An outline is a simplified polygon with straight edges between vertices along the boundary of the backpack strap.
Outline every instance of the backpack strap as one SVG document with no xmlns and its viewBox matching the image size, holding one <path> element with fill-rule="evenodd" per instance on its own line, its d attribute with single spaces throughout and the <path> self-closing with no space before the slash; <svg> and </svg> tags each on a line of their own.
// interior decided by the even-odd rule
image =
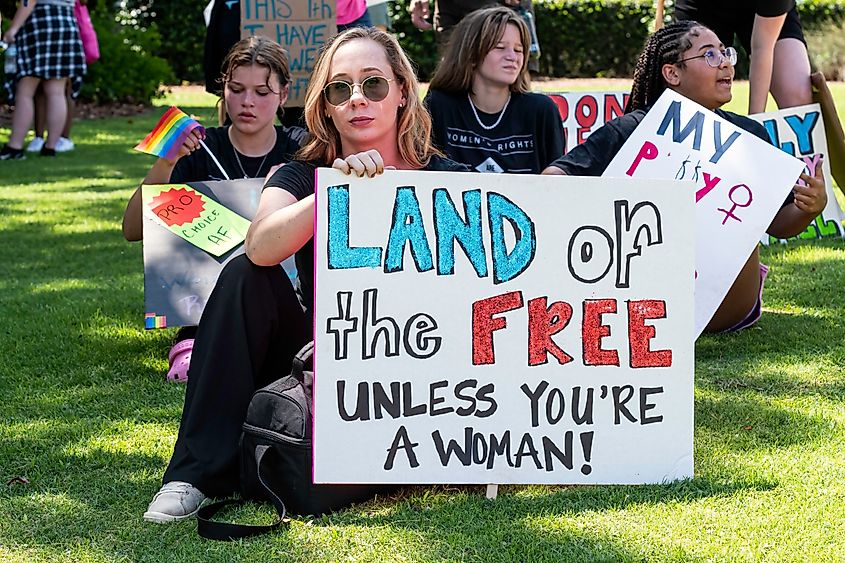
<svg viewBox="0 0 845 563">
<path fill-rule="evenodd" d="M 307 363 L 311 360 L 313 355 L 314 341 L 310 340 L 296 355 L 292 361 L 291 375 L 301 382 L 304 382 L 304 373 Z"/>
<path fill-rule="evenodd" d="M 286 508 L 283 502 L 278 496 L 267 484 L 262 475 L 262 462 L 265 458 L 265 454 L 272 448 L 266 445 L 260 445 L 255 448 L 257 475 L 260 483 L 269 494 L 270 499 L 278 514 L 278 520 L 270 525 L 249 525 L 215 521 L 210 519 L 222 509 L 229 506 L 240 506 L 246 504 L 246 500 L 230 499 L 216 502 L 202 507 L 197 514 L 197 531 L 200 536 L 211 540 L 228 541 L 260 535 L 276 529 L 282 524 L 286 514 Z"/>
</svg>

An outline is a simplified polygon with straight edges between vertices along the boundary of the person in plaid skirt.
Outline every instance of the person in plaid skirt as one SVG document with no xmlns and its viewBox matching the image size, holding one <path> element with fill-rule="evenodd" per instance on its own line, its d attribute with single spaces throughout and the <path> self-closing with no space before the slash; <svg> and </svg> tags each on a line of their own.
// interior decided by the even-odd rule
<svg viewBox="0 0 845 563">
<path fill-rule="evenodd" d="M 40 153 L 45 156 L 54 156 L 56 146 L 65 123 L 67 112 L 65 89 L 68 80 L 72 80 L 73 87 L 77 93 L 86 68 L 81 41 L 73 9 L 73 0 L 30 0 L 19 6 L 10 26 L 3 36 L 3 40 L 17 47 L 17 72 L 12 76 L 6 76 L 6 86 L 15 109 L 13 116 L 11 137 L 0 153 L 0 160 L 24 158 L 23 142 L 32 122 L 34 111 L 34 93 L 41 82 L 47 98 L 47 126 L 48 138 Z"/>
</svg>

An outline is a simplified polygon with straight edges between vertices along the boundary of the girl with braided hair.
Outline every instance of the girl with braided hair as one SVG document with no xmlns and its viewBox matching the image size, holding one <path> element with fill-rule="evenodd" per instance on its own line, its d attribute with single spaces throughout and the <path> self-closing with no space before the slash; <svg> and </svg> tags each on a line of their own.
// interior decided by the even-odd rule
<svg viewBox="0 0 845 563">
<path fill-rule="evenodd" d="M 543 173 L 589 176 L 600 176 L 664 90 L 669 88 L 714 112 L 720 117 L 768 142 L 769 138 L 763 126 L 746 117 L 718 109 L 730 100 L 736 53 L 733 48 L 725 48 L 713 31 L 692 20 L 669 24 L 649 37 L 636 65 L 631 95 L 624 115 L 611 121 L 588 137 L 587 141 L 552 163 Z M 705 330 L 709 332 L 736 331 L 753 325 L 761 315 L 762 288 L 768 268 L 759 262 L 759 251 L 755 248 Z M 796 185 L 766 231 L 777 238 L 786 238 L 799 234 L 824 209 L 827 200 L 820 162 L 814 178 L 802 173 L 800 177 L 807 185 Z"/>
</svg>

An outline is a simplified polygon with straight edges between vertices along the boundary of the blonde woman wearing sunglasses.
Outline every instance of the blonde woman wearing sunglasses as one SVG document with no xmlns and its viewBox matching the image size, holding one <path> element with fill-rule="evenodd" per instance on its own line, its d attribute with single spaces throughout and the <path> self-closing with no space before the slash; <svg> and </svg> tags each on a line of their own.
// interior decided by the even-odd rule
<svg viewBox="0 0 845 563">
<path fill-rule="evenodd" d="M 305 117 L 311 136 L 296 157 L 268 179 L 246 241 L 246 255 L 232 260 L 223 270 L 205 308 L 194 345 L 184 409 L 177 440 L 161 489 L 154 497 L 144 517 L 159 524 L 193 517 L 207 496 L 226 496 L 238 490 L 238 438 L 252 392 L 289 373 L 294 354 L 312 338 L 314 173 L 318 166 L 331 166 L 358 176 L 373 176 L 389 169 L 466 171 L 466 167 L 442 157 L 430 142 L 431 119 L 419 100 L 418 83 L 408 59 L 392 36 L 373 28 L 353 28 L 338 35 L 327 43 L 316 63 L 305 100 Z M 299 274 L 295 289 L 278 263 L 294 254 Z"/>
</svg>

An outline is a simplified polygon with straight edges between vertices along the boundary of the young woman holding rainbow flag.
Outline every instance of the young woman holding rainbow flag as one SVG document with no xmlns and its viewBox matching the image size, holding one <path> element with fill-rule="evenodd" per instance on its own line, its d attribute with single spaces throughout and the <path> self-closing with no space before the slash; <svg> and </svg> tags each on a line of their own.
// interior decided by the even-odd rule
<svg viewBox="0 0 845 563">
<path fill-rule="evenodd" d="M 221 109 L 231 119 L 231 125 L 206 129 L 175 107 L 167 111 L 155 129 L 135 148 L 160 156 L 145 178 L 143 184 L 183 183 L 198 181 L 265 177 L 275 165 L 288 162 L 304 140 L 307 132 L 301 128 L 275 125 L 274 120 L 282 115 L 290 78 L 286 53 L 280 45 L 264 37 L 251 37 L 237 42 L 223 63 Z M 169 356 L 168 380 L 186 381 L 196 327 L 183 327 L 177 335 Z M 141 192 L 140 186 L 132 196 L 124 213 L 122 229 L 126 240 L 135 241 L 143 238 Z"/>
</svg>

